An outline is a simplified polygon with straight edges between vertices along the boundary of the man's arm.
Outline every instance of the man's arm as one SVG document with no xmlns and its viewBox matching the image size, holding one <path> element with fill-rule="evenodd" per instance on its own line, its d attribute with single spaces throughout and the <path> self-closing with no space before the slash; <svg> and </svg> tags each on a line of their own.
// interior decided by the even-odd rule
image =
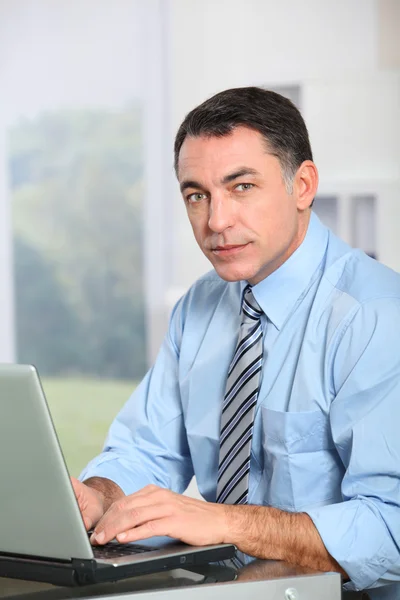
<svg viewBox="0 0 400 600">
<path fill-rule="evenodd" d="M 347 579 L 347 574 L 326 549 L 318 532 L 310 517 L 304 513 L 289 513 L 271 507 L 251 506 L 227 506 L 229 529 L 225 540 L 235 544 L 241 551 L 256 558 L 281 560 L 301 566 L 323 571 L 335 571 L 340 573 Z"/>
<path fill-rule="evenodd" d="M 347 328 L 343 331 L 335 353 L 332 358 L 332 381 L 335 396 L 330 409 L 331 432 L 338 453 L 346 470 L 341 484 L 342 502 L 306 509 L 318 531 L 328 551 L 349 575 L 351 580 L 346 587 L 350 589 L 362 589 L 400 581 L 400 438 L 397 425 L 400 421 L 400 354 L 399 350 L 400 328 L 400 301 L 394 291 L 386 297 L 373 299 L 361 303 Z"/>
<path fill-rule="evenodd" d="M 91 481 L 91 488 L 98 484 L 93 483 L 94 479 L 109 480 L 113 482 L 126 494 L 133 493 L 147 485 L 152 484 L 178 491 L 185 490 L 193 475 L 193 469 L 184 426 L 178 377 L 178 369 L 180 338 L 182 334 L 182 300 L 175 308 L 171 317 L 170 326 L 155 363 L 112 423 L 102 453 L 91 461 L 78 478 L 82 481 Z"/>
<path fill-rule="evenodd" d="M 308 515 L 300 513 L 288 513 L 274 508 L 259 506 L 240 506 L 209 503 L 186 497 L 155 486 L 148 486 L 139 492 L 118 500 L 111 507 L 95 528 L 93 542 L 104 543 L 116 537 L 120 542 L 130 542 L 157 535 L 175 537 L 193 545 L 202 545 L 224 543 L 233 543 L 244 553 L 258 558 L 283 560 L 298 565 L 324 571 L 337 571 L 347 577 L 346 573 L 327 551 L 312 521 Z"/>
</svg>

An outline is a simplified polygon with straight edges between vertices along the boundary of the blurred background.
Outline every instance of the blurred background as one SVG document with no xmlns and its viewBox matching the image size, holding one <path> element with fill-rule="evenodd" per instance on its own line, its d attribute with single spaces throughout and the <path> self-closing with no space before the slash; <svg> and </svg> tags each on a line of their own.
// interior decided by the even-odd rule
<svg viewBox="0 0 400 600">
<path fill-rule="evenodd" d="M 290 97 L 305 117 L 321 182 L 314 210 L 338 235 L 396 270 L 400 270 L 400 0 L 385 0 L 129 0 L 0 0 L 0 362 L 31 362 L 39 368 L 71 473 L 75 475 L 100 448 L 111 420 L 155 358 L 174 303 L 209 266 L 195 244 L 174 177 L 172 148 L 174 134 L 186 112 L 211 95 L 230 86 L 261 85 Z"/>
</svg>

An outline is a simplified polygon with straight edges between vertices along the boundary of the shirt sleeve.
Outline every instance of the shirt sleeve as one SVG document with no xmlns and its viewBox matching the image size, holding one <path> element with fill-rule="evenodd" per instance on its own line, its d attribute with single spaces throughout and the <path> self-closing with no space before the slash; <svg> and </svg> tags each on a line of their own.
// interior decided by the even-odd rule
<svg viewBox="0 0 400 600">
<path fill-rule="evenodd" d="M 360 590 L 400 581 L 400 347 L 400 300 L 393 298 L 370 301 L 359 306 L 350 323 L 345 326 L 332 361 L 332 381 L 335 397 L 332 403 L 330 415 L 333 440 L 346 470 L 342 483 L 342 502 L 306 511 L 313 521 L 328 551 L 349 575 L 351 581 L 344 588 Z"/>
<path fill-rule="evenodd" d="M 90 462 L 79 477 L 82 481 L 91 477 L 103 477 L 111 480 L 121 487 L 125 494 L 130 494 L 149 484 L 154 484 L 181 493 L 186 489 L 193 475 L 193 469 L 184 426 L 178 379 L 178 367 L 180 340 L 182 333 L 182 299 L 175 308 L 172 314 L 168 331 L 156 360 L 155 364 L 121 410 L 110 427 L 102 453 Z"/>
</svg>

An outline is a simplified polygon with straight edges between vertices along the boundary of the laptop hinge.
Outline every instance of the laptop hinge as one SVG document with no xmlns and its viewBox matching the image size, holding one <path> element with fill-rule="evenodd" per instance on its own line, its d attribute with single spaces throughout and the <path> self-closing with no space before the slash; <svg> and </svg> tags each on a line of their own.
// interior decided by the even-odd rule
<svg viewBox="0 0 400 600">
<path fill-rule="evenodd" d="M 80 585 L 92 583 L 96 581 L 95 572 L 98 571 L 98 564 L 95 560 L 91 559 L 74 559 L 74 557 L 71 561 L 72 566 L 74 570 L 76 580 Z"/>
</svg>

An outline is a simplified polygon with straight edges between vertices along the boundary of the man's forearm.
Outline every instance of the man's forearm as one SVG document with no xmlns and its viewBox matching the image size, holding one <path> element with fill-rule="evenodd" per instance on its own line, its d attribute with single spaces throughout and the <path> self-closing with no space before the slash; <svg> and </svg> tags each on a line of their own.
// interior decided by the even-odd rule
<svg viewBox="0 0 400 600">
<path fill-rule="evenodd" d="M 262 559 L 273 559 L 282 560 L 305 567 L 310 567 L 322 571 L 336 571 L 348 576 L 326 549 L 318 532 L 310 517 L 304 513 L 293 513 L 285 512 L 275 508 L 258 506 L 227 506 L 231 526 L 229 534 L 230 539 L 225 541 L 233 543 L 244 553 Z"/>
<path fill-rule="evenodd" d="M 89 487 L 99 492 L 103 497 L 103 509 L 105 513 L 112 503 L 125 495 L 121 488 L 117 484 L 110 480 L 105 478 L 97 477 L 92 477 L 82 482 Z"/>
</svg>

